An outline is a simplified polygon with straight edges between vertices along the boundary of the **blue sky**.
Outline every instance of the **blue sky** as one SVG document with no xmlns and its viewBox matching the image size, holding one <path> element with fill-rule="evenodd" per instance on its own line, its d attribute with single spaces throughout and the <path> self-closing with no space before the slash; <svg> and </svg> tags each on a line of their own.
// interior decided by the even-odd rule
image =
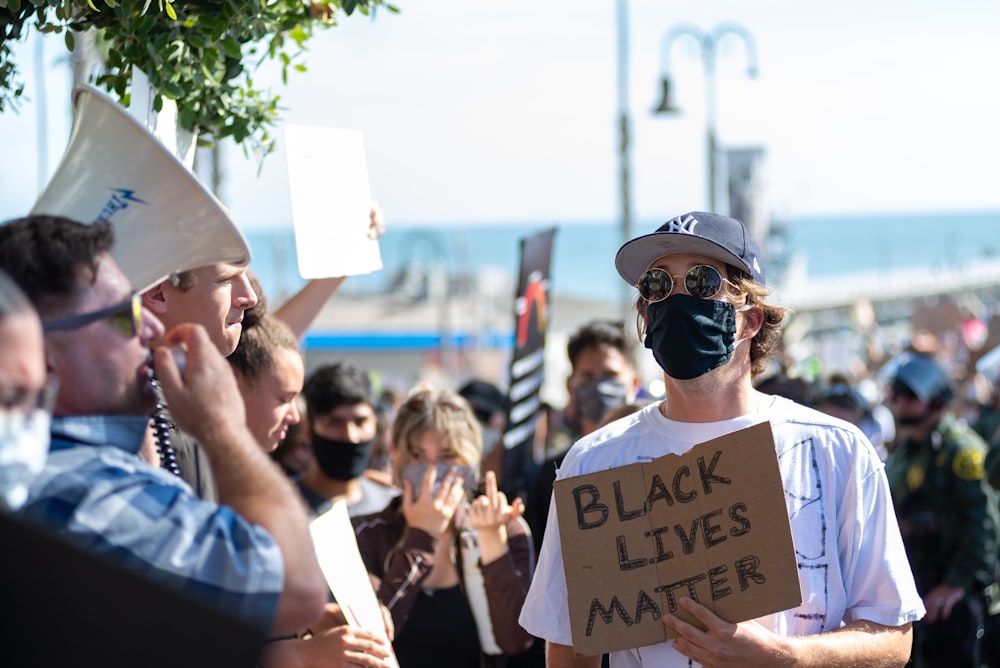
<svg viewBox="0 0 1000 668">
<path fill-rule="evenodd" d="M 684 21 L 709 30 L 724 20 L 739 22 L 755 37 L 760 76 L 749 80 L 743 46 L 737 39 L 720 43 L 717 60 L 717 130 L 722 145 L 764 147 L 764 207 L 776 216 L 909 211 L 1000 210 L 1000 89 L 995 84 L 1000 64 L 1000 4 L 992 1 L 846 0 L 839 3 L 717 0 L 630 0 L 629 5 L 629 73 L 634 217 L 655 220 L 705 206 L 704 81 L 702 62 L 691 41 L 676 41 L 669 55 L 681 116 L 656 118 L 649 112 L 658 101 L 661 40 L 671 27 Z M 315 37 L 305 58 L 310 72 L 292 76 L 289 87 L 282 87 L 273 68 L 266 68 L 255 77 L 281 93 L 287 122 L 362 129 L 373 194 L 394 224 L 613 221 L 619 217 L 615 2 L 588 0 L 475 0 L 396 1 L 402 14 L 379 13 L 375 22 L 358 15 Z M 35 99 L 40 72 L 46 81 L 48 149 L 40 162 L 38 106 L 27 102 L 19 115 L 0 115 L 4 159 L 0 164 L 0 219 L 25 213 L 61 156 L 69 131 L 68 78 L 61 39 L 47 39 L 40 51 L 32 40 L 17 51 Z M 238 148 L 227 145 L 222 196 L 242 228 L 290 227 L 290 204 L 283 152 L 267 157 L 261 169 Z"/>
</svg>

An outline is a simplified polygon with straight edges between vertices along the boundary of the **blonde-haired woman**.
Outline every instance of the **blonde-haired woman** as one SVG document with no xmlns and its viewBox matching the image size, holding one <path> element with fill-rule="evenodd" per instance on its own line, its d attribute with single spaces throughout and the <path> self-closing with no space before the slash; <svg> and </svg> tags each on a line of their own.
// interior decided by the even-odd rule
<svg viewBox="0 0 1000 668">
<path fill-rule="evenodd" d="M 516 621 L 530 583 L 533 549 L 520 498 L 511 505 L 497 487 L 495 473 L 485 473 L 482 494 L 466 504 L 479 467 L 482 446 L 479 428 L 470 405 L 456 392 L 419 385 L 410 392 L 397 412 L 392 428 L 395 481 L 405 492 L 379 513 L 354 518 L 359 548 L 382 603 L 390 609 L 395 627 L 394 648 L 402 668 L 441 666 L 468 667 L 502 665 L 505 655 L 522 653 L 533 641 Z"/>
</svg>

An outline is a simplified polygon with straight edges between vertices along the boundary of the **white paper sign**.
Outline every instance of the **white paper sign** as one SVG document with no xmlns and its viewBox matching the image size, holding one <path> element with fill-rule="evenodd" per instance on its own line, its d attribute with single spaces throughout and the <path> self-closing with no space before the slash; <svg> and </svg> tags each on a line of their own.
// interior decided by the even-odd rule
<svg viewBox="0 0 1000 668">
<path fill-rule="evenodd" d="M 284 125 L 293 222 L 300 275 L 306 279 L 365 274 L 381 269 L 382 265 L 378 241 L 369 237 L 370 215 L 372 203 L 362 134 L 359 130 L 295 125 Z"/>
<path fill-rule="evenodd" d="M 310 530 L 319 564 L 330 589 L 342 609 L 349 624 L 370 630 L 389 643 L 378 599 L 357 546 L 355 533 L 348 514 L 346 502 L 341 500 L 334 503 L 331 509 L 310 522 Z M 392 665 L 398 667 L 394 653 L 386 660 Z"/>
</svg>

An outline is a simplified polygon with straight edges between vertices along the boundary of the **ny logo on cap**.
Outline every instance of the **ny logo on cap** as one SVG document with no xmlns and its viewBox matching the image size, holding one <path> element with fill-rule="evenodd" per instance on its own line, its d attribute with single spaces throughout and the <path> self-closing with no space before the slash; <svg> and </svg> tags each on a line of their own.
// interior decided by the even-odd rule
<svg viewBox="0 0 1000 668">
<path fill-rule="evenodd" d="M 685 218 L 678 217 L 671 220 L 666 223 L 666 229 L 661 231 L 671 233 L 680 233 L 693 234 L 695 233 L 694 228 L 700 222 L 691 215 L 687 215 Z"/>
</svg>

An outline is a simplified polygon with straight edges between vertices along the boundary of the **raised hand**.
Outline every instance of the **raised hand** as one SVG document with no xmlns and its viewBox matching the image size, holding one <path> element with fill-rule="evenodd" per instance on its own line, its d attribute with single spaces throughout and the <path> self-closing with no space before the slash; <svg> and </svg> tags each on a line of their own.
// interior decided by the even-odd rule
<svg viewBox="0 0 1000 668">
<path fill-rule="evenodd" d="M 208 435 L 229 425 L 245 426 L 245 410 L 242 397 L 230 366 L 209 338 L 203 327 L 196 324 L 187 323 L 178 326 L 166 333 L 164 340 L 167 346 L 185 348 L 187 361 L 186 368 L 182 374 L 168 348 L 160 347 L 153 350 L 156 372 L 173 418 L 179 426 L 199 440 L 211 440 Z"/>
<path fill-rule="evenodd" d="M 412 485 L 409 481 L 404 481 L 404 490 L 402 511 L 409 526 L 421 529 L 436 537 L 440 537 L 448 527 L 464 497 L 464 480 L 453 466 L 447 473 L 439 485 L 435 486 L 437 474 L 435 466 L 428 466 L 421 483 L 419 497 L 414 501 Z"/>
<path fill-rule="evenodd" d="M 515 499 L 513 504 L 509 504 L 505 494 L 498 490 L 495 472 L 489 470 L 485 475 L 485 493 L 476 498 L 469 507 L 467 515 L 468 525 L 476 531 L 480 548 L 481 560 L 483 564 L 491 563 L 508 552 L 506 524 L 513 519 L 523 515 L 524 505 L 520 498 Z"/>
</svg>

